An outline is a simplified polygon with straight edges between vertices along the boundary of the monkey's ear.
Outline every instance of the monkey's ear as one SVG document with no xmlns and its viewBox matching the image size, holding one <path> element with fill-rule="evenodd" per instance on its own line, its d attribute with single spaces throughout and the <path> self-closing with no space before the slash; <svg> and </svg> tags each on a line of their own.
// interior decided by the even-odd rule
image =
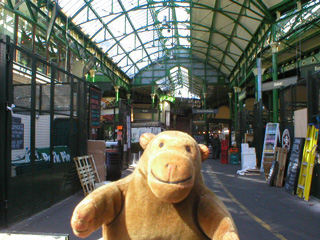
<svg viewBox="0 0 320 240">
<path fill-rule="evenodd" d="M 147 149 L 146 148 L 149 143 L 155 136 L 154 134 L 150 133 L 145 133 L 143 134 L 142 134 L 139 140 L 140 144 L 143 149 Z"/>
<path fill-rule="evenodd" d="M 206 145 L 202 144 L 198 144 L 200 151 L 201 155 L 201 159 L 203 163 L 209 156 L 209 152 L 210 152 L 208 147 Z"/>
</svg>

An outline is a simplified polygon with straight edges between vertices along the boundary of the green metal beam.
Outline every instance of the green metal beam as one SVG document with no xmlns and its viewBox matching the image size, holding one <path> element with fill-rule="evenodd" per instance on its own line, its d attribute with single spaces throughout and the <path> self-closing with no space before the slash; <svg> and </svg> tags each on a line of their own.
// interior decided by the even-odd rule
<svg viewBox="0 0 320 240">
<path fill-rule="evenodd" d="M 208 46 L 206 56 L 205 62 L 207 62 L 209 57 L 210 49 L 212 42 L 212 38 L 214 27 L 214 26 L 216 19 L 216 13 L 214 10 L 213 13 L 211 25 L 209 30 L 210 36 L 209 34 Z M 219 8 L 220 1 L 216 1 L 215 6 L 215 8 Z"/>
<path fill-rule="evenodd" d="M 238 23 L 239 23 L 241 17 L 239 16 L 241 15 L 238 15 L 235 23 L 236 23 L 233 27 L 231 35 L 231 39 L 229 39 L 226 47 L 226 51 L 229 51 L 230 45 L 232 39 L 235 34 L 238 27 Z M 248 4 L 247 3 L 247 0 L 244 0 L 243 4 L 239 12 L 240 12 L 240 14 L 245 10 L 244 5 Z M 222 62 L 226 61 L 225 60 L 226 54 L 224 53 L 222 58 L 221 61 Z M 219 71 L 221 71 L 221 64 L 219 67 Z"/>
<path fill-rule="evenodd" d="M 137 33 L 135 34 L 141 44 L 143 49 L 148 57 L 149 61 L 152 62 L 151 58 L 150 58 L 149 54 L 146 49 L 139 35 Z M 127 13 L 125 13 L 125 15 L 130 24 L 133 30 L 134 29 L 135 31 L 135 27 Z M 121 0 L 118 0 L 118 2 L 120 5 L 122 10 L 125 11 L 125 9 Z M 139 69 L 138 66 L 137 69 Z"/>
</svg>

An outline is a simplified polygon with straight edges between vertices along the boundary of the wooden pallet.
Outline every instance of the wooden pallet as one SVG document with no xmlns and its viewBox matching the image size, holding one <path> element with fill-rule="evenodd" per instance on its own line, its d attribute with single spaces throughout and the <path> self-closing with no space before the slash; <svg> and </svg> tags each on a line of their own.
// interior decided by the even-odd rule
<svg viewBox="0 0 320 240">
<path fill-rule="evenodd" d="M 95 189 L 95 185 L 96 183 L 100 183 L 100 179 L 97 171 L 93 156 L 89 155 L 90 156 L 84 156 L 76 157 L 73 159 L 76 165 L 77 170 L 80 181 L 81 184 L 84 192 L 85 197 Z"/>
</svg>

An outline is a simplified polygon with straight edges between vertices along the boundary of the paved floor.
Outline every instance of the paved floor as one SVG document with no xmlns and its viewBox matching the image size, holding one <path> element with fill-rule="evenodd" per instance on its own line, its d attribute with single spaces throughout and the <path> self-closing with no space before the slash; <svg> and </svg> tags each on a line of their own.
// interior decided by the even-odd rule
<svg viewBox="0 0 320 240">
<path fill-rule="evenodd" d="M 224 202 L 232 214 L 237 226 L 241 240 L 320 240 L 320 203 L 319 199 L 312 198 L 307 202 L 296 196 L 292 196 L 285 191 L 284 188 L 268 187 L 265 182 L 262 174 L 255 176 L 240 176 L 236 172 L 241 166 L 235 165 L 221 164 L 219 160 L 210 159 L 203 163 L 203 173 L 206 183 Z M 83 197 L 83 192 L 78 192 L 77 194 L 36 215 L 9 228 L 2 231 L 10 232 L 14 231 L 52 233 L 60 233 L 69 234 L 69 240 L 75 240 L 80 239 L 73 235 L 69 222 L 73 209 Z M 96 240 L 101 238 L 101 230 L 99 230 L 86 239 L 91 240 Z M 130 174 L 133 169 L 128 169 L 123 172 L 123 176 Z"/>
</svg>

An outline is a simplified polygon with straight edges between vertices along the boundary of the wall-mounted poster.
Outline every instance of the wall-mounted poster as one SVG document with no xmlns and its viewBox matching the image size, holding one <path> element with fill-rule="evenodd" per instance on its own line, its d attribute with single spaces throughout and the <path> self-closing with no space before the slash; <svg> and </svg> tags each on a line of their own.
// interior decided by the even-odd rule
<svg viewBox="0 0 320 240">
<path fill-rule="evenodd" d="M 92 87 L 90 87 L 89 96 L 89 100 L 90 112 L 89 110 L 90 126 L 92 128 L 99 128 L 100 126 L 100 108 L 101 110 L 100 104 L 101 96 L 101 92 L 99 89 Z"/>
<path fill-rule="evenodd" d="M 12 135 L 11 144 L 12 150 L 23 149 L 24 149 L 24 124 L 21 123 L 21 118 L 15 117 L 13 117 L 12 120 Z"/>
</svg>

